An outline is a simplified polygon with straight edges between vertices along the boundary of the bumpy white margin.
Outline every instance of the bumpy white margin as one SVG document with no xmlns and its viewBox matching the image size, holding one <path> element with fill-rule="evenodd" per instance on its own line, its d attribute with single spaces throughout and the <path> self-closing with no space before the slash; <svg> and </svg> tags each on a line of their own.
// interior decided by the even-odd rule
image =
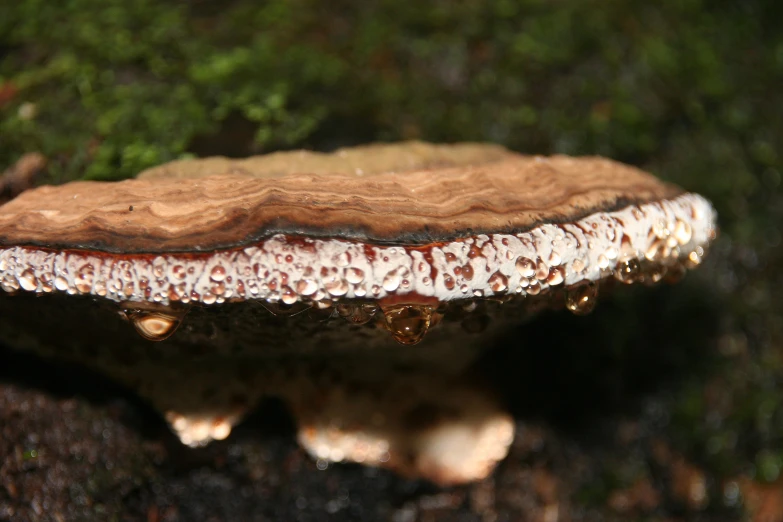
<svg viewBox="0 0 783 522">
<path fill-rule="evenodd" d="M 598 280 L 630 259 L 647 260 L 663 264 L 681 258 L 699 262 L 703 249 L 715 235 L 716 214 L 709 202 L 697 194 L 685 194 L 675 199 L 629 207 L 613 212 L 593 214 L 570 224 L 544 224 L 524 233 L 483 235 L 456 240 L 441 246 L 413 247 L 383 247 L 336 239 L 319 240 L 276 235 L 252 247 L 201 254 L 177 254 L 154 256 L 120 255 L 79 251 L 54 252 L 30 247 L 0 248 L 0 288 L 8 292 L 24 291 L 44 293 L 57 292 L 92 295 L 117 301 L 146 302 L 165 305 L 175 301 L 211 304 L 233 299 L 257 299 L 294 305 L 297 301 L 351 298 L 379 298 L 414 293 L 444 301 L 476 296 L 537 294 L 552 286 Z"/>
</svg>

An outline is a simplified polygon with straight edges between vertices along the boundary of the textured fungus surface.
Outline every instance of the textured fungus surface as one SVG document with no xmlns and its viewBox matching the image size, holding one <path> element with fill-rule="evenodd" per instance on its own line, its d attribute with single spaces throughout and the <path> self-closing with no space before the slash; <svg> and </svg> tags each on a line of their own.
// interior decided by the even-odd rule
<svg viewBox="0 0 783 522">
<path fill-rule="evenodd" d="M 709 202 L 632 168 L 601 158 L 526 157 L 485 145 L 436 146 L 412 143 L 341 150 L 332 155 L 288 153 L 237 161 L 218 158 L 180 162 L 159 167 L 135 180 L 116 183 L 78 183 L 29 191 L 0 209 L 0 340 L 17 348 L 74 359 L 113 376 L 151 401 L 185 444 L 198 445 L 227 437 L 233 427 L 264 395 L 282 397 L 299 421 L 299 441 L 317 459 L 380 465 L 445 484 L 485 477 L 506 452 L 513 436 L 513 422 L 494 392 L 473 381 L 471 365 L 483 347 L 540 308 L 564 307 L 580 315 L 594 308 L 599 290 L 617 282 L 650 284 L 680 278 L 685 269 L 698 265 L 715 233 L 715 214 Z M 51 317 L 46 329 L 37 329 L 33 317 Z"/>
<path fill-rule="evenodd" d="M 24 244 L 63 248 L 85 248 L 118 253 L 156 253 L 201 251 L 248 246 L 277 233 L 384 243 L 424 244 L 489 233 L 522 232 L 544 223 L 567 223 L 592 214 L 674 197 L 683 191 L 632 167 L 601 158 L 540 157 L 522 156 L 508 152 L 501 156 L 496 146 L 485 148 L 473 145 L 470 154 L 456 154 L 462 165 L 431 168 L 431 154 L 422 154 L 404 170 L 383 170 L 377 167 L 369 173 L 339 171 L 327 173 L 295 172 L 282 176 L 265 177 L 264 160 L 196 160 L 176 163 L 173 177 L 154 176 L 114 183 L 78 182 L 56 187 L 44 187 L 25 193 L 0 209 L 0 245 Z M 180 177 L 185 170 L 203 173 L 202 161 L 217 167 L 210 176 L 199 176 L 185 184 Z M 378 146 L 365 151 L 371 158 Z"/>
</svg>

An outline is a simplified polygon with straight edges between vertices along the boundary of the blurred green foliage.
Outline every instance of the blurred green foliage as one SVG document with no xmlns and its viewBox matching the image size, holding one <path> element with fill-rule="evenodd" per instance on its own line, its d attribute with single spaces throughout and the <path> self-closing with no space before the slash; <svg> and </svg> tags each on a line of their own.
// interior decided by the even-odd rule
<svg viewBox="0 0 783 522">
<path fill-rule="evenodd" d="M 499 142 L 517 150 L 543 153 L 602 154 L 637 164 L 650 164 L 662 174 L 694 187 L 715 172 L 707 193 L 727 212 L 742 213 L 736 201 L 764 187 L 763 171 L 780 163 L 781 123 L 772 119 L 770 110 L 783 80 L 783 38 L 773 20 L 783 18 L 783 11 L 776 2 L 637 1 L 515 0 L 438 2 L 274 0 L 268 2 L 195 0 L 185 2 L 141 0 L 25 0 L 0 7 L 0 165 L 10 164 L 20 153 L 37 149 L 53 160 L 52 177 L 58 181 L 82 178 L 114 179 L 131 176 L 145 167 L 192 153 L 244 155 L 268 150 L 306 146 L 324 149 L 357 142 L 419 138 L 435 141 L 478 140 Z"/>
<path fill-rule="evenodd" d="M 719 348 L 731 370 L 685 384 L 667 399 L 674 446 L 718 474 L 726 476 L 744 471 L 763 481 L 776 481 L 783 465 L 783 407 L 779 398 L 783 380 L 783 311 L 781 265 L 783 146 L 783 3 L 772 0 L 727 1 L 685 0 L 443 0 L 431 2 L 319 0 L 186 0 L 22 0 L 0 4 L 0 168 L 11 164 L 24 152 L 39 151 L 49 158 L 48 181 L 125 178 L 155 164 L 189 155 L 243 155 L 302 146 L 323 150 L 363 142 L 418 138 L 436 142 L 465 140 L 492 141 L 529 153 L 601 154 L 638 165 L 709 197 L 719 210 L 723 237 L 697 285 L 711 285 L 722 310 Z"/>
</svg>

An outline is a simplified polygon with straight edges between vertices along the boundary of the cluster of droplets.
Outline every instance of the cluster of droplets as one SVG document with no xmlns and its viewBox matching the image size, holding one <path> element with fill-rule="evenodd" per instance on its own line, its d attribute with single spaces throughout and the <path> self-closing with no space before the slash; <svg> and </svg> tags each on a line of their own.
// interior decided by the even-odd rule
<svg viewBox="0 0 783 522">
<path fill-rule="evenodd" d="M 405 303 L 405 295 L 413 296 L 412 302 L 434 302 L 508 296 L 536 296 L 560 288 L 566 289 L 566 308 L 577 313 L 586 313 L 596 304 L 597 282 L 611 276 L 622 283 L 653 283 L 680 278 L 685 270 L 701 263 L 705 247 L 714 236 L 714 212 L 706 200 L 690 193 L 677 199 L 626 208 L 615 212 L 593 214 L 574 223 L 558 225 L 545 224 L 519 234 L 480 235 L 426 247 L 374 246 L 340 240 L 315 240 L 277 235 L 254 247 L 200 254 L 130 256 L 74 251 L 59 252 L 23 247 L 0 250 L 0 289 L 10 293 L 21 291 L 95 296 L 123 303 L 124 314 L 145 338 L 159 340 L 171 335 L 184 314 L 180 311 L 190 304 L 211 305 L 234 301 L 254 300 L 276 315 L 294 315 L 310 309 L 327 317 L 338 315 L 356 325 L 374 321 L 402 344 L 415 344 L 438 319 L 434 307 Z"/>
<path fill-rule="evenodd" d="M 560 266 L 561 260 L 559 254 L 553 251 L 549 258 L 549 263 L 543 261 L 540 257 L 534 260 L 521 256 L 516 259 L 515 264 L 516 269 L 520 277 L 516 292 L 532 296 L 539 295 L 544 287 L 555 287 L 563 284 L 565 280 L 565 268 Z"/>
</svg>

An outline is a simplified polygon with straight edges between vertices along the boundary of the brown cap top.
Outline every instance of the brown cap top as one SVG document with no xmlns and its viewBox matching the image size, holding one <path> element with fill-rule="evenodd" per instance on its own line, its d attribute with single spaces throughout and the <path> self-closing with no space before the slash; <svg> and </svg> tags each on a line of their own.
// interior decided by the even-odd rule
<svg viewBox="0 0 783 522">
<path fill-rule="evenodd" d="M 78 182 L 29 190 L 0 208 L 0 246 L 29 245 L 114 252 L 143 252 L 150 253 L 206 251 L 247 245 L 277 233 L 349 239 L 380 243 L 422 244 L 484 233 L 522 232 L 543 223 L 570 222 L 597 211 L 611 211 L 632 204 L 639 204 L 674 197 L 683 191 L 635 168 L 602 158 L 533 157 L 514 154 L 496 146 L 470 144 L 435 146 L 415 142 L 401 145 L 377 145 L 344 150 L 331 154 L 291 152 L 240 160 L 213 158 L 173 162 L 143 173 L 139 179 L 116 182 Z"/>
</svg>

